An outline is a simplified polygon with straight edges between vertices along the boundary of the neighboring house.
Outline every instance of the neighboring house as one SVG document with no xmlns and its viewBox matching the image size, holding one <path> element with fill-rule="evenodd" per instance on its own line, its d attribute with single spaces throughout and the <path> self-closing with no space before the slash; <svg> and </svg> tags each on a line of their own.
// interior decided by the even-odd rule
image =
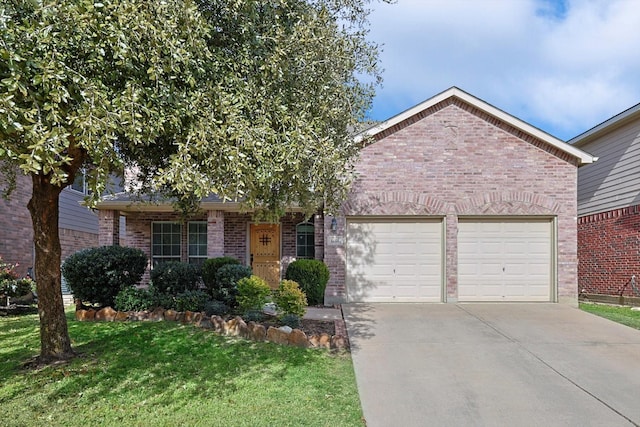
<svg viewBox="0 0 640 427">
<path fill-rule="evenodd" d="M 640 103 L 574 138 L 568 142 L 599 157 L 598 162 L 580 169 L 578 176 L 578 233 L 579 289 L 587 293 L 614 295 L 638 295 L 638 285 L 631 280 L 635 277 L 640 280 L 640 106 Z"/>
<path fill-rule="evenodd" d="M 34 261 L 33 232 L 31 217 L 26 205 L 31 197 L 31 177 L 17 173 L 17 187 L 8 200 L 0 199 L 0 254 L 5 262 L 20 264 L 17 270 L 20 277 L 32 272 Z M 86 188 L 83 175 L 79 175 L 74 184 L 61 192 L 59 202 L 59 231 L 62 254 L 62 262 L 71 254 L 81 249 L 97 246 L 98 242 L 98 218 L 94 212 L 81 205 L 83 199 L 86 193 Z"/>
<path fill-rule="evenodd" d="M 537 129 L 456 88 L 452 88 L 356 136 L 360 141 L 368 138 L 355 168 L 358 174 L 349 197 L 335 217 L 317 215 L 307 223 L 299 213 L 291 212 L 277 224 L 253 224 L 250 214 L 241 214 L 238 205 L 208 198 L 201 203 L 203 214 L 185 222 L 167 205 L 149 205 L 132 202 L 125 194 L 103 199 L 100 205 L 100 244 L 115 244 L 119 242 L 118 217 L 126 214 L 127 233 L 124 244 L 142 248 L 154 264 L 170 258 L 197 263 L 199 258 L 227 255 L 235 257 L 275 285 L 292 259 L 303 257 L 323 259 L 332 273 L 325 295 L 325 304 L 356 302 L 556 301 L 577 304 L 576 187 L 578 166 L 595 161 L 592 156 Z"/>
</svg>

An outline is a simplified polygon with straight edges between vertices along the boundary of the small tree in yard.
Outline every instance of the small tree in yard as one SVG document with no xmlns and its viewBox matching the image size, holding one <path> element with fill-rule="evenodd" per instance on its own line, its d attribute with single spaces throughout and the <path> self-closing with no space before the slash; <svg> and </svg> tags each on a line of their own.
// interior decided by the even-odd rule
<svg viewBox="0 0 640 427">
<path fill-rule="evenodd" d="M 28 206 L 33 222 L 40 323 L 41 363 L 73 357 L 60 290 L 61 251 L 58 230 L 58 206 L 60 193 L 81 170 L 86 171 L 91 195 L 86 202 L 95 203 L 105 189 L 108 175 L 125 169 L 136 170 L 139 191 L 173 196 L 181 208 L 189 209 L 202 197 L 214 193 L 224 198 L 240 200 L 264 219 L 279 217 L 287 206 L 298 205 L 309 214 L 324 202 L 331 209 L 347 192 L 352 163 L 359 148 L 348 134 L 369 107 L 374 85 L 360 83 L 358 76 L 370 76 L 377 83 L 376 46 L 366 42 L 366 0 L 176 0 L 154 1 L 132 0 L 83 0 L 39 1 L 7 0 L 0 5 L 0 155 L 9 193 L 15 185 L 15 168 L 32 178 L 32 196 Z"/>
</svg>

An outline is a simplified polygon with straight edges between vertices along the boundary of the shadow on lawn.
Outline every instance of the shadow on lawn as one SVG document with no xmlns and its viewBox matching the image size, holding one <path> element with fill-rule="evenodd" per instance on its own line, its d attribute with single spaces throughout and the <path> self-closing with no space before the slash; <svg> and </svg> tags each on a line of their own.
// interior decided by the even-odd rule
<svg viewBox="0 0 640 427">
<path fill-rule="evenodd" d="M 0 334 L 11 336 L 14 348 L 2 354 L 7 363 L 0 372 L 0 384 L 17 380 L 25 382 L 42 382 L 47 384 L 47 400 L 78 398 L 89 401 L 102 399 L 115 393 L 138 393 L 138 400 L 152 399 L 155 404 L 176 404 L 175 395 L 180 394 L 179 400 L 187 404 L 191 398 L 197 398 L 205 393 L 211 397 L 222 398 L 244 386 L 248 377 L 274 381 L 284 378 L 296 367 L 317 361 L 321 357 L 327 357 L 322 352 L 219 336 L 210 331 L 174 322 L 107 322 L 103 323 L 77 322 L 68 312 L 68 326 L 74 349 L 80 356 L 64 365 L 43 368 L 37 371 L 20 370 L 19 366 L 29 357 L 34 356 L 33 348 L 21 349 L 21 342 L 38 344 L 37 317 L 18 321 L 8 327 L 1 321 Z M 29 378 L 17 378 L 24 375 Z"/>
</svg>

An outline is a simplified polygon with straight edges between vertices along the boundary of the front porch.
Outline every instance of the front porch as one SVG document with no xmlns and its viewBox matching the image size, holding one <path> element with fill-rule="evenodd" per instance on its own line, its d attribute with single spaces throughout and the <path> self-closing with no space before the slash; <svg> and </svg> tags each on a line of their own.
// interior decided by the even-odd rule
<svg viewBox="0 0 640 427">
<path fill-rule="evenodd" d="M 99 209 L 99 246 L 120 245 L 140 248 L 148 257 L 150 263 L 141 283 L 146 286 L 149 282 L 149 272 L 154 266 L 166 261 L 177 261 L 200 264 L 206 259 L 224 256 L 236 258 L 244 265 L 251 266 L 255 274 L 265 279 L 272 287 L 276 287 L 283 276 L 289 263 L 300 258 L 324 259 L 324 219 L 322 214 L 317 214 L 308 219 L 298 212 L 287 212 L 277 224 L 255 223 L 251 214 L 228 210 L 207 209 L 186 219 L 169 207 L 163 210 L 154 205 L 150 206 L 153 210 L 144 210 L 145 205 L 130 205 L 115 209 Z"/>
</svg>

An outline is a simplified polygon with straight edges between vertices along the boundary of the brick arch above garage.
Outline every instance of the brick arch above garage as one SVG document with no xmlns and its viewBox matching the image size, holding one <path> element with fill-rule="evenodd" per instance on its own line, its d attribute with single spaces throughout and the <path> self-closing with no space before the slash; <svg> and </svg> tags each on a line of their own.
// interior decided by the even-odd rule
<svg viewBox="0 0 640 427">
<path fill-rule="evenodd" d="M 562 212 L 562 205 L 554 198 L 542 194 L 520 191 L 514 191 L 510 192 L 490 192 L 482 193 L 470 198 L 460 200 L 455 203 L 455 213 L 459 215 L 554 215 Z"/>
</svg>

